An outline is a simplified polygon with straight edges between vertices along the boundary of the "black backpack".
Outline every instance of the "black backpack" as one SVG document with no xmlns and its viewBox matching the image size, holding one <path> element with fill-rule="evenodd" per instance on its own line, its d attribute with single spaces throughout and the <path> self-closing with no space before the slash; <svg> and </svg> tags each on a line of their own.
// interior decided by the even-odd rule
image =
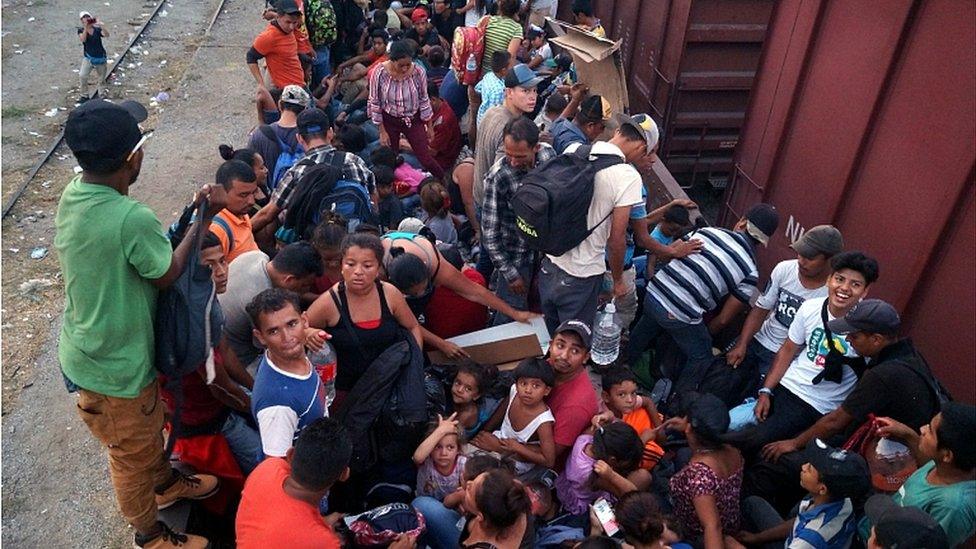
<svg viewBox="0 0 976 549">
<path fill-rule="evenodd" d="M 587 215 L 593 195 L 594 177 L 598 171 L 625 162 L 617 155 L 594 155 L 590 158 L 591 146 L 581 146 L 572 153 L 559 155 L 532 170 L 524 177 L 521 185 L 511 198 L 511 206 L 516 216 L 516 225 L 530 248 L 554 256 L 562 255 L 579 244 L 610 216 L 609 214 L 592 228 L 587 226 Z"/>
<path fill-rule="evenodd" d="M 176 228 L 175 234 L 194 239 L 183 271 L 172 285 L 159 293 L 154 326 L 155 336 L 155 365 L 158 371 L 168 378 L 167 387 L 175 398 L 174 412 L 171 422 L 173 430 L 165 450 L 168 456 L 180 432 L 180 413 L 182 406 L 181 380 L 185 376 L 193 373 L 206 362 L 208 374 L 213 372 L 213 345 L 219 338 L 224 319 L 219 304 L 215 298 L 215 287 L 212 281 L 210 268 L 199 262 L 200 246 L 208 227 L 198 222 L 187 235 L 185 226 Z M 195 219 L 202 219 L 208 205 L 205 199 L 196 209 Z M 181 216 L 181 222 L 189 223 L 190 216 Z M 174 239 L 173 246 L 179 242 Z"/>
<path fill-rule="evenodd" d="M 360 223 L 376 224 L 376 218 L 373 212 L 369 194 L 365 186 L 344 175 L 344 159 L 340 151 L 333 151 L 326 162 L 316 163 L 309 159 L 302 160 L 302 164 L 308 166 L 301 178 L 296 182 L 296 186 L 291 204 L 286 212 L 284 223 L 276 233 L 276 238 L 286 244 L 301 240 L 309 240 L 315 227 L 321 220 L 325 211 L 333 211 L 342 215 L 348 222 L 348 230 L 352 233 Z"/>
</svg>

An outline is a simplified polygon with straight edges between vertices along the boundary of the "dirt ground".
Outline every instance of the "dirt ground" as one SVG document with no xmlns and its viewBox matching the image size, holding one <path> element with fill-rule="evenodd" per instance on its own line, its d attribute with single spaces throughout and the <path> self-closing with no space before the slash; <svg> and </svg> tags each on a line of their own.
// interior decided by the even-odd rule
<svg viewBox="0 0 976 549">
<path fill-rule="evenodd" d="M 75 411 L 75 397 L 65 392 L 58 366 L 56 344 L 63 304 L 62 283 L 53 246 L 53 220 L 60 192 L 73 175 L 74 160 L 63 144 L 38 174 L 2 225 L 2 399 L 2 543 L 14 547 L 131 547 L 131 531 L 118 515 L 102 449 L 92 438 Z M 135 99 L 150 107 L 150 118 L 142 126 L 156 131 L 146 147 L 146 161 L 131 195 L 153 207 L 163 224 L 168 225 L 199 184 L 211 181 L 218 162 L 217 143 L 243 145 L 253 123 L 252 84 L 243 56 L 253 36 L 261 30 L 260 3 L 229 0 L 209 37 L 203 35 L 219 0 L 176 2 L 169 0 L 138 43 L 138 54 L 128 55 L 108 88 L 111 99 Z M 86 4 L 63 0 L 3 1 L 2 40 L 2 192 L 4 205 L 55 137 L 77 97 L 77 66 L 81 56 L 75 28 L 79 9 L 87 9 L 104 21 L 111 35 L 105 42 L 109 55 L 120 53 L 157 4 L 155 0 L 110 0 Z M 150 99 L 165 90 L 170 98 L 151 107 Z"/>
</svg>

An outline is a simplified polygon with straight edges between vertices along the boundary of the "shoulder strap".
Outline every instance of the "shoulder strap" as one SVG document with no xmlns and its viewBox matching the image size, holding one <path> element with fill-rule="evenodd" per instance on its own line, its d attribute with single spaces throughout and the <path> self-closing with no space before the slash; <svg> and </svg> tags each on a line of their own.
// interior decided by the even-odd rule
<svg viewBox="0 0 976 549">
<path fill-rule="evenodd" d="M 913 357 L 917 359 L 923 363 L 929 371 L 929 373 L 924 372 L 910 361 L 902 360 L 895 360 L 890 363 L 897 364 L 909 370 L 922 379 L 933 395 L 937 406 L 941 409 L 942 403 L 947 400 L 951 400 L 951 396 L 942 388 L 934 377 L 928 364 L 919 352 L 913 349 Z"/>
<path fill-rule="evenodd" d="M 222 217 L 218 216 L 214 216 L 212 219 L 212 223 L 217 225 L 224 231 L 227 236 L 228 240 L 228 253 L 233 251 L 235 242 L 233 233 L 228 223 Z"/>
<path fill-rule="evenodd" d="M 351 338 L 356 345 L 362 357 L 367 360 L 367 354 L 356 332 L 356 328 L 351 320 L 351 312 L 345 299 L 345 288 L 344 281 L 340 281 L 339 286 L 339 290 L 343 297 L 340 302 L 334 291 L 330 289 L 330 293 L 335 301 L 340 304 L 340 318 Z"/>
</svg>

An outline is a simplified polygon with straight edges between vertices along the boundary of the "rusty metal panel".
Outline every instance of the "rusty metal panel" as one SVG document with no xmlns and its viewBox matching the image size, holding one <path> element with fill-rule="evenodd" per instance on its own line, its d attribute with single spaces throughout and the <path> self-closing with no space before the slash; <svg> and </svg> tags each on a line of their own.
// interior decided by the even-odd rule
<svg viewBox="0 0 976 549">
<path fill-rule="evenodd" d="M 777 206 L 784 220 L 782 229 L 761 257 L 766 272 L 775 261 L 791 256 L 788 244 L 810 226 L 831 222 L 840 228 L 850 249 L 860 248 L 879 259 L 882 276 L 871 292 L 897 306 L 941 378 L 966 400 L 973 401 L 976 390 L 976 330 L 973 210 L 973 175 L 976 164 L 976 49 L 976 7 L 972 2 L 891 0 L 883 2 L 841 2 L 783 0 L 777 8 L 767 40 L 767 48 L 737 155 L 736 178 L 727 192 L 722 222 L 728 224 L 750 205 L 762 199 Z"/>
</svg>

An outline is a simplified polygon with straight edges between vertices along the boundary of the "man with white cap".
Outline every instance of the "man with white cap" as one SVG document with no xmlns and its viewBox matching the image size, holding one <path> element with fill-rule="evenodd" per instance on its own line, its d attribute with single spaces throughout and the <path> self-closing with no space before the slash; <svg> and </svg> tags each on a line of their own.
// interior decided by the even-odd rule
<svg viewBox="0 0 976 549">
<path fill-rule="evenodd" d="M 107 73 L 107 54 L 102 42 L 102 37 L 109 37 L 109 33 L 97 19 L 89 11 L 82 11 L 78 14 L 83 27 L 77 28 L 79 39 L 83 46 L 83 58 L 80 70 L 80 95 L 79 102 L 87 101 L 90 97 L 88 93 L 88 81 L 93 68 L 97 75 L 96 89 L 93 96 L 97 97 Z"/>
<path fill-rule="evenodd" d="M 638 115 L 622 124 L 608 141 L 595 141 L 590 150 L 590 159 L 599 156 L 617 156 L 623 161 L 597 171 L 594 178 L 593 194 L 587 213 L 587 226 L 593 231 L 578 245 L 559 256 L 547 255 L 541 265 L 539 286 L 543 312 L 550 331 L 566 320 L 577 319 L 592 326 L 605 273 L 609 264 L 615 297 L 626 294 L 628 289 L 623 276 L 626 245 L 626 234 L 632 207 L 642 203 L 641 191 L 642 179 L 634 165 L 654 159 L 657 140 L 656 127 L 647 115 Z M 609 250 L 609 259 L 604 258 Z"/>
<path fill-rule="evenodd" d="M 704 242 L 704 252 L 673 260 L 657 272 L 648 283 L 642 316 L 631 332 L 628 348 L 628 360 L 632 365 L 654 341 L 661 330 L 668 332 L 687 358 L 686 364 L 668 376 L 675 382 L 674 394 L 697 389 L 711 360 L 711 336 L 702 318 L 705 313 L 714 309 L 729 295 L 747 304 L 756 289 L 758 274 L 755 257 L 757 244 L 766 245 L 778 226 L 779 216 L 775 208 L 767 204 L 756 204 L 731 230 L 714 227 L 700 229 L 682 239 L 699 238 Z"/>
</svg>

